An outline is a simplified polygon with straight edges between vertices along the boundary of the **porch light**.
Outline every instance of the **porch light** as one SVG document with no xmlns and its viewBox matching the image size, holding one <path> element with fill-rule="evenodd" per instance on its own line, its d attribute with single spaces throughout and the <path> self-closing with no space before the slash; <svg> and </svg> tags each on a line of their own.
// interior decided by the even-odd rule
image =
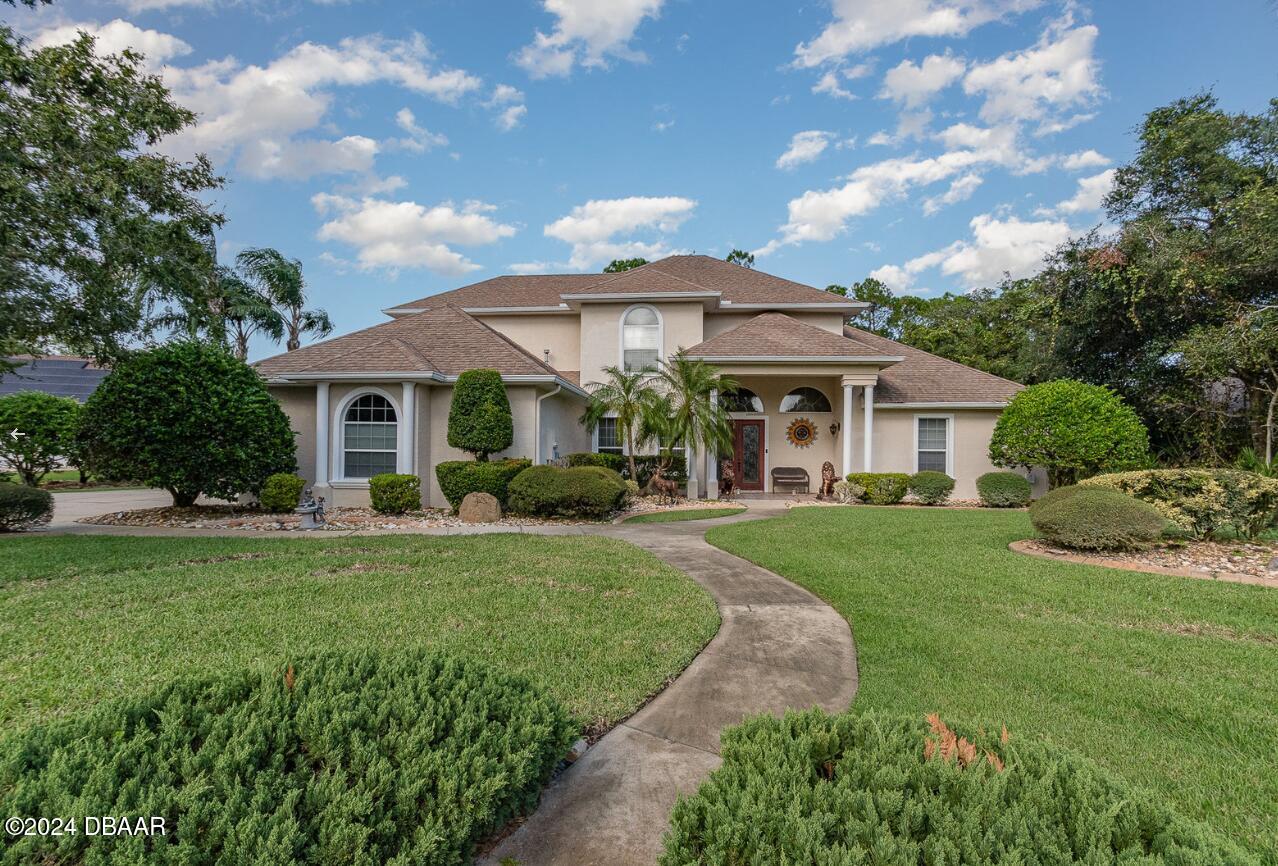
<svg viewBox="0 0 1278 866">
<path fill-rule="evenodd" d="M 841 424 L 837 420 L 832 422 L 829 426 L 830 433 L 832 437 L 837 436 L 839 431 L 841 428 Z"/>
</svg>

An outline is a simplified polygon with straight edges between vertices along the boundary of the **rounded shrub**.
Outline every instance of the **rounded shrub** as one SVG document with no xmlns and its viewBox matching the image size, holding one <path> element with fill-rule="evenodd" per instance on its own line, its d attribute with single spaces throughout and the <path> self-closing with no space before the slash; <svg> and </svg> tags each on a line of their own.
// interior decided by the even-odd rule
<svg viewBox="0 0 1278 866">
<path fill-rule="evenodd" d="M 1278 518 L 1278 478 L 1269 478 L 1255 473 L 1228 469 L 1161 469 L 1100 475 L 1081 482 L 1082 486 L 1117 490 L 1149 503 L 1184 532 L 1198 538 L 1211 538 L 1227 527 L 1240 535 L 1251 538 L 1273 525 Z"/>
<path fill-rule="evenodd" d="M 569 467 L 582 466 L 602 466 L 624 475 L 628 472 L 628 461 L 624 455 L 605 452 L 578 452 L 567 455 L 567 463 Z"/>
<path fill-rule="evenodd" d="M 288 473 L 277 473 L 269 476 L 263 484 L 259 499 L 261 506 L 267 511 L 273 513 L 290 512 L 299 506 L 306 481 L 299 476 Z"/>
<path fill-rule="evenodd" d="M 623 507 L 627 494 L 627 487 L 619 474 L 603 467 L 574 467 L 534 466 L 522 472 L 509 484 L 508 509 L 515 514 L 546 518 L 573 518 L 602 519 Z"/>
<path fill-rule="evenodd" d="M 1032 486 L 1028 480 L 1018 473 L 1007 471 L 996 471 L 983 474 L 977 478 L 976 485 L 979 497 L 983 506 L 995 508 L 1023 507 L 1029 503 L 1032 495 Z"/>
<path fill-rule="evenodd" d="M 1071 497 L 1085 488 L 1079 485 L 1068 485 L 1050 490 L 1041 497 L 1033 501 L 1028 508 L 1032 520 L 1035 514 L 1045 508 L 1050 508 L 1054 503 Z"/>
<path fill-rule="evenodd" d="M 436 477 L 444 496 L 455 512 L 467 494 L 474 492 L 484 492 L 493 495 L 504 508 L 507 502 L 509 484 L 519 474 L 532 465 L 531 459 L 523 458 L 511 458 L 497 461 L 445 461 L 436 465 Z"/>
<path fill-rule="evenodd" d="M 447 427 L 447 442 L 449 446 L 473 454 L 478 462 L 487 461 L 489 455 L 509 448 L 513 442 L 513 417 L 507 393 L 499 372 L 491 369 L 475 369 L 461 373 L 454 386 Z"/>
<path fill-rule="evenodd" d="M 76 439 L 83 411 L 82 406 L 74 398 L 57 396 L 39 391 L 22 391 L 0 397 L 0 461 L 8 464 L 27 486 L 37 486 L 43 476 L 66 462 L 79 463 Z M 10 436 L 12 430 L 16 430 L 22 435 Z"/>
<path fill-rule="evenodd" d="M 1114 490 L 1079 488 L 1076 492 L 1061 495 L 1033 510 L 1030 521 L 1043 539 L 1059 546 L 1083 550 L 1116 550 L 1138 548 L 1159 539 L 1168 522 L 1153 506 Z"/>
<path fill-rule="evenodd" d="M 383 473 L 370 477 L 369 482 L 370 503 L 373 510 L 385 514 L 403 514 L 410 511 L 421 510 L 420 479 L 417 475 L 389 473 Z"/>
<path fill-rule="evenodd" d="M 1151 794 L 1130 786 L 1070 750 L 988 729 L 954 726 L 935 716 L 905 719 L 874 713 L 846 712 L 835 716 L 816 709 L 781 717 L 758 716 L 724 732 L 721 748 L 722 763 L 694 795 L 675 804 L 661 866 L 683 864 L 880 863 L 907 866 L 924 863 L 983 863 L 1200 864 L 1204 866 L 1258 866 L 1259 860 L 1208 827 L 1184 818 Z"/>
<path fill-rule="evenodd" d="M 20 531 L 30 529 L 47 523 L 52 516 L 54 503 L 52 494 L 45 490 L 0 480 L 0 531 Z"/>
<path fill-rule="evenodd" d="M 876 505 L 889 505 L 901 502 L 909 490 L 910 475 L 903 473 L 851 473 L 846 476 L 849 482 L 864 489 L 864 498 L 868 503 Z"/>
<path fill-rule="evenodd" d="M 30 836 L 6 838 L 6 863 L 469 863 L 475 844 L 536 804 L 540 789 L 577 734 L 577 725 L 559 705 L 524 680 L 457 657 L 419 650 L 387 654 L 363 651 L 302 656 L 275 667 L 213 678 L 179 680 L 150 694 L 107 702 L 77 716 L 32 728 L 0 742 L 0 803 L 6 816 L 156 815 L 166 818 L 166 834 L 146 838 L 121 836 Z"/>
<path fill-rule="evenodd" d="M 908 487 L 911 494 L 922 503 L 929 505 L 940 505 L 947 501 L 952 493 L 955 485 L 955 480 L 942 472 L 926 470 L 916 473 L 910 477 Z"/>
</svg>

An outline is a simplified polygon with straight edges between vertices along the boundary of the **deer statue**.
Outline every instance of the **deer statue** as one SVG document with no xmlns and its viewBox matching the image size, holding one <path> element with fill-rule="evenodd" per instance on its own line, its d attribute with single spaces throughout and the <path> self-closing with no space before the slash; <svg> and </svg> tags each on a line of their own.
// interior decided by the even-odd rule
<svg viewBox="0 0 1278 866">
<path fill-rule="evenodd" d="M 834 499 L 834 485 L 837 479 L 833 464 L 829 461 L 824 461 L 821 472 L 821 484 L 817 498 L 823 500 L 830 499 Z"/>
<path fill-rule="evenodd" d="M 678 485 L 676 481 L 664 478 L 663 468 L 658 464 L 654 469 L 650 481 L 650 485 L 657 497 L 659 503 L 668 500 L 671 505 L 676 503 L 678 495 Z"/>
<path fill-rule="evenodd" d="M 734 463 L 731 459 L 727 459 L 720 464 L 719 471 L 719 498 L 723 500 L 731 500 L 736 492 L 736 476 Z"/>
</svg>

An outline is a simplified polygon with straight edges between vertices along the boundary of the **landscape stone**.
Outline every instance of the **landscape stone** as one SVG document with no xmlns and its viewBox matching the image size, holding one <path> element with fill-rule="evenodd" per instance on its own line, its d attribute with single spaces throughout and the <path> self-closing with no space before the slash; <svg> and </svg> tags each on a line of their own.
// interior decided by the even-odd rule
<svg viewBox="0 0 1278 866">
<path fill-rule="evenodd" d="M 459 509 L 459 516 L 462 522 L 467 524 L 488 523 L 494 523 L 501 519 L 501 507 L 499 501 L 491 494 L 484 492 L 472 492 L 465 496 Z"/>
</svg>

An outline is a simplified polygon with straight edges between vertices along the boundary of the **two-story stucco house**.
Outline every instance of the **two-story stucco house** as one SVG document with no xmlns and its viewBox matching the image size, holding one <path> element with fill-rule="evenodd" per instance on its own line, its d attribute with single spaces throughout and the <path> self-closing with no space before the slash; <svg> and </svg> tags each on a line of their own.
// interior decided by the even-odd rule
<svg viewBox="0 0 1278 866">
<path fill-rule="evenodd" d="M 301 471 L 317 492 L 339 506 L 367 503 L 367 478 L 388 471 L 419 474 L 426 505 L 445 504 L 432 469 L 441 461 L 467 458 L 446 444 L 446 431 L 453 384 L 460 373 L 473 368 L 497 369 L 505 381 L 514 415 L 515 442 L 503 456 L 526 456 L 539 463 L 576 451 L 622 451 L 614 426 L 606 421 L 592 432 L 579 423 L 591 383 L 602 380 L 605 366 L 644 369 L 681 349 L 718 367 L 743 387 L 727 401 L 733 418 L 740 490 L 772 492 L 772 468 L 803 467 L 815 483 L 826 460 L 840 472 L 942 470 L 956 479 L 955 497 L 974 498 L 976 477 L 991 469 L 986 450 L 996 417 L 1020 385 L 844 325 L 865 304 L 801 284 L 701 255 L 670 257 L 623 273 L 502 276 L 393 307 L 386 323 L 264 360 L 257 365 L 293 422 Z M 716 495 L 717 462 L 703 453 L 689 460 L 689 495 Z M 787 432 L 795 420 L 807 420 L 816 436 L 796 444 Z"/>
</svg>

